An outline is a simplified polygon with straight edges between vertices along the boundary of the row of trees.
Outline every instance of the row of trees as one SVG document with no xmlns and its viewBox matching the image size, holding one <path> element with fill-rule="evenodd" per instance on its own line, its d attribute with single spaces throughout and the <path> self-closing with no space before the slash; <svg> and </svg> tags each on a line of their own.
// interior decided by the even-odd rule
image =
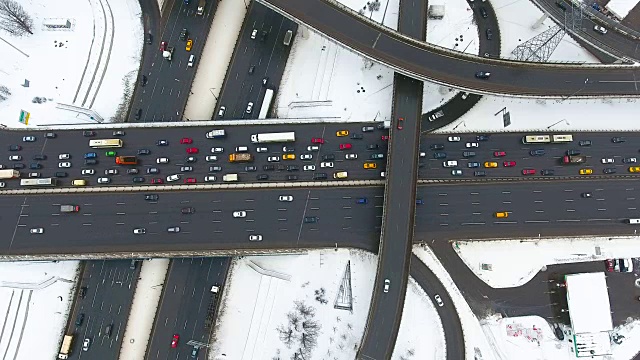
<svg viewBox="0 0 640 360">
<path fill-rule="evenodd" d="M 33 21 L 29 14 L 27 13 L 19 3 L 13 0 L 0 0 L 0 28 L 10 34 L 16 36 L 22 36 L 28 34 L 33 34 Z"/>
</svg>

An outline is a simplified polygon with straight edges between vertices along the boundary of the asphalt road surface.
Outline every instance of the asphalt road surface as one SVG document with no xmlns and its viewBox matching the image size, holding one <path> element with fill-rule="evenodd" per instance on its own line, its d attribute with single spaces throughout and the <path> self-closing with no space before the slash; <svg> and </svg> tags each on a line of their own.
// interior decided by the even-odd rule
<svg viewBox="0 0 640 360">
<path fill-rule="evenodd" d="M 78 286 L 87 287 L 86 294 L 84 298 L 78 294 L 70 315 L 69 329 L 76 334 L 71 359 L 109 360 L 118 358 L 126 325 L 128 319 L 139 270 L 139 266 L 134 270 L 130 269 L 131 260 L 112 260 L 110 261 L 90 261 L 85 263 L 82 277 Z M 91 342 L 88 351 L 81 351 L 83 341 L 88 337 Z M 84 319 L 80 326 L 76 325 L 79 314 L 84 314 Z M 106 328 L 112 324 L 111 336 L 106 335 Z"/>
<path fill-rule="evenodd" d="M 531 63 L 524 66 L 520 63 L 478 57 L 472 60 L 468 54 L 452 54 L 426 44 L 419 44 L 402 37 L 392 30 L 373 26 L 351 12 L 347 13 L 332 3 L 320 0 L 299 1 L 279 0 L 259 0 L 286 16 L 300 21 L 342 44 L 379 61 L 409 76 L 423 80 L 449 84 L 458 87 L 499 94 L 514 94 L 530 96 L 544 96 L 607 95 L 636 95 L 640 93 L 635 79 L 640 78 L 640 70 L 629 67 L 614 68 L 608 67 L 586 68 L 582 65 L 568 64 L 553 66 L 536 63 Z M 481 79 L 474 77 L 477 71 L 491 72 L 490 79 Z"/>
<path fill-rule="evenodd" d="M 380 254 L 372 303 L 370 308 L 364 337 L 358 353 L 358 359 L 386 359 L 390 358 L 394 348 L 404 305 L 414 227 L 415 209 L 416 177 L 418 150 L 416 146 L 419 140 L 422 97 L 415 96 L 422 93 L 422 82 L 397 74 L 394 79 L 396 98 L 394 106 L 391 134 L 389 170 L 391 174 L 387 182 L 385 198 L 384 226 L 381 233 Z M 402 125 L 398 122 L 397 118 L 405 118 Z"/>
<path fill-rule="evenodd" d="M 297 24 L 259 3 L 251 2 L 248 14 L 245 18 L 224 83 L 213 119 L 241 119 L 246 118 L 257 119 L 260 112 L 266 89 L 269 88 L 277 90 L 279 87 L 291 47 L 283 44 L 284 35 L 289 29 L 294 33 L 293 39 L 297 30 Z M 249 102 L 253 103 L 252 112 L 246 113 L 247 106 Z M 256 30 L 255 40 L 251 38 L 254 30 Z M 254 66 L 253 73 L 248 70 Z M 221 107 L 225 108 L 221 113 Z"/>
<path fill-rule="evenodd" d="M 137 87 L 128 119 L 129 122 L 157 122 L 178 121 L 182 120 L 182 112 L 186 103 L 196 70 L 199 65 L 200 55 L 205 43 L 218 4 L 218 0 L 208 0 L 205 7 L 205 12 L 203 16 L 196 15 L 197 1 L 191 1 L 188 5 L 181 0 L 175 0 L 165 4 L 171 7 L 167 19 L 162 21 L 160 34 L 152 34 L 153 38 L 150 45 L 145 41 L 144 58 L 139 77 L 134 85 Z M 166 42 L 168 47 L 174 48 L 171 62 L 165 59 L 160 48 L 162 40 Z M 187 28 L 187 38 L 194 40 L 190 51 L 186 51 L 186 40 L 179 40 L 181 30 Z M 195 55 L 195 63 L 193 67 L 188 67 L 188 62 L 190 55 Z M 141 111 L 141 116 L 136 118 L 137 111 Z M 146 83 L 142 77 L 146 77 Z"/>
<path fill-rule="evenodd" d="M 196 359 L 208 359 L 208 346 L 213 325 L 215 320 L 207 324 L 207 317 L 210 306 L 215 299 L 219 299 L 222 295 L 214 295 L 211 291 L 212 285 L 223 285 L 231 258 L 217 258 L 198 258 L 176 259 L 172 260 L 165 283 L 162 296 L 152 332 L 146 360 L 158 359 L 185 359 L 190 358 L 194 347 L 200 347 Z M 173 335 L 178 335 L 179 339 L 176 348 L 171 348 Z"/>
<path fill-rule="evenodd" d="M 55 172 L 64 171 L 69 177 L 59 179 L 60 186 L 69 186 L 74 179 L 85 178 L 90 186 L 110 186 L 97 184 L 97 179 L 104 176 L 107 169 L 118 169 L 118 175 L 110 175 L 111 185 L 133 185 L 133 177 L 143 177 L 145 181 L 138 185 L 151 184 L 154 179 L 161 179 L 165 184 L 167 175 L 182 173 L 182 179 L 177 183 L 181 183 L 187 178 L 195 178 L 199 184 L 208 175 L 216 176 L 216 183 L 222 183 L 223 174 L 238 173 L 240 182 L 257 182 L 257 175 L 265 174 L 270 178 L 260 181 L 285 181 L 288 175 L 296 175 L 300 181 L 311 181 L 315 173 L 326 173 L 329 180 L 335 171 L 347 171 L 350 179 L 382 179 L 380 174 L 385 165 L 385 159 L 369 160 L 373 153 L 386 153 L 386 142 L 381 138 L 388 131 L 361 132 L 362 126 L 371 126 L 371 123 L 330 124 L 242 126 L 147 128 L 130 128 L 122 138 L 125 147 L 109 149 L 92 149 L 88 145 L 90 139 L 113 139 L 112 130 L 96 130 L 97 136 L 90 138 L 82 136 L 82 131 L 58 131 L 56 139 L 46 139 L 43 132 L 26 132 L 0 131 L 0 142 L 7 145 L 0 148 L 0 165 L 9 168 L 18 163 L 25 164 L 21 177 L 26 178 L 30 172 L 37 172 L 42 177 L 53 177 Z M 250 134 L 270 132 L 282 132 L 295 131 L 297 142 L 289 143 L 251 144 Z M 107 151 L 114 150 L 119 155 L 136 155 L 139 149 L 149 149 L 151 154 L 138 156 L 139 162 L 137 166 L 116 166 L 114 159 L 105 155 Z M 248 146 L 255 159 L 252 163 L 228 163 L 228 154 L 235 152 L 236 146 Z M 205 139 L 205 133 L 211 130 L 225 128 L 228 136 L 223 139 Z M 96 151 L 98 165 L 84 166 L 83 154 Z M 321 168 L 323 155 L 335 155 L 334 168 Z M 296 160 L 283 160 L 283 146 L 295 148 Z M 19 180 L 6 180 L 6 188 L 20 188 Z M 377 162 L 377 169 L 363 169 L 364 161 Z M 22 136 L 35 135 L 36 142 L 22 142 Z M 312 137 L 325 138 L 325 144 L 311 144 Z M 336 137 L 337 130 L 349 130 L 349 136 Z M 264 165 L 272 165 L 277 169 L 280 164 L 285 169 L 265 171 Z M 94 169 L 95 175 L 81 175 L 81 169 Z M 70 161 L 72 168 L 59 168 L 59 162 Z M 10 144 L 23 146 L 21 151 L 9 151 Z M 32 156 L 46 154 L 47 160 L 34 161 Z M 168 164 L 157 164 L 157 159 L 163 157 L 170 159 Z M 137 168 L 139 173 L 131 176 L 125 172 L 130 168 Z M 182 138 L 192 138 L 193 144 L 179 144 Z M 156 140 L 168 140 L 168 146 L 156 146 Z M 313 154 L 313 159 L 301 161 L 301 154 Z M 350 144 L 351 149 L 340 151 L 339 144 Z M 307 151 L 309 145 L 319 145 L 319 151 Z M 72 157 L 68 160 L 59 160 L 59 155 L 65 153 Z M 315 170 L 305 172 L 304 165 L 315 165 Z M 348 153 L 357 153 L 357 159 L 345 159 Z M 216 161 L 206 162 L 207 155 L 218 156 Z M 298 165 L 297 171 L 286 171 L 288 165 Z M 28 169 L 32 163 L 40 164 L 42 169 Z M 214 147 L 222 147 L 223 153 L 211 153 Z M 188 155 L 196 158 L 196 163 L 186 163 Z M 187 154 L 187 148 L 196 148 L 198 152 L 194 154 Z M 192 166 L 192 172 L 181 171 L 182 166 Z M 157 174 L 147 174 L 149 168 L 159 169 Z M 268 148 L 268 152 L 256 153 L 258 147 Z M 279 162 L 269 162 L 268 157 L 280 157 Z M 8 160 L 15 155 L 23 157 L 18 161 Z M 363 139 L 352 139 L 353 134 L 361 134 Z M 377 150 L 367 150 L 368 145 L 378 146 Z M 211 166 L 221 166 L 220 171 L 212 171 Z M 255 166 L 257 171 L 247 171 L 247 166 Z"/>
</svg>

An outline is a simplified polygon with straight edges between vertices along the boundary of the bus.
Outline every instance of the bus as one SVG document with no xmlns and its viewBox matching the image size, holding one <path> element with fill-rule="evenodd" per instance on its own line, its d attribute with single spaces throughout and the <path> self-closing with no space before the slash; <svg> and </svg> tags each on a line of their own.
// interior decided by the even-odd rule
<svg viewBox="0 0 640 360">
<path fill-rule="evenodd" d="M 266 118 L 270 108 L 273 99 L 274 91 L 273 89 L 267 89 L 263 100 L 259 115 L 258 114 L 258 119 L 264 119 Z"/>
<path fill-rule="evenodd" d="M 115 163 L 121 165 L 136 165 L 138 162 L 136 156 L 117 156 L 115 159 Z"/>
<path fill-rule="evenodd" d="M 120 139 L 103 139 L 101 140 L 90 140 L 89 142 L 89 146 L 93 148 L 121 148 L 123 145 L 123 141 Z"/>
<path fill-rule="evenodd" d="M 55 178 L 38 178 L 34 179 L 21 179 L 20 185 L 23 186 L 56 186 L 57 184 L 57 179 Z"/>
<path fill-rule="evenodd" d="M 552 142 L 555 143 L 568 143 L 573 141 L 573 136 L 571 135 L 553 135 L 552 138 Z"/>
<path fill-rule="evenodd" d="M 525 144 L 550 143 L 552 138 L 548 135 L 527 135 L 522 138 L 522 143 Z"/>
</svg>

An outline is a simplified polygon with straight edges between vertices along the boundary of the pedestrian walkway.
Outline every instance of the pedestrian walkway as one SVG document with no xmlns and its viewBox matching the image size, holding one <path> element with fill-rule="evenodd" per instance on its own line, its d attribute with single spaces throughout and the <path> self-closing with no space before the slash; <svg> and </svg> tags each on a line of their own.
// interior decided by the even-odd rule
<svg viewBox="0 0 640 360">
<path fill-rule="evenodd" d="M 210 120 L 214 112 L 219 94 L 221 90 L 228 67 L 232 58 L 233 53 L 247 10 L 246 6 L 244 1 L 220 1 L 204 48 L 198 62 L 197 69 L 184 112 L 184 120 Z"/>
<path fill-rule="evenodd" d="M 123 338 L 119 359 L 122 360 L 135 360 L 144 359 L 152 331 L 155 317 L 158 307 L 170 261 L 167 259 L 154 259 L 141 262 L 142 265 L 137 283 L 131 308 Z"/>
</svg>

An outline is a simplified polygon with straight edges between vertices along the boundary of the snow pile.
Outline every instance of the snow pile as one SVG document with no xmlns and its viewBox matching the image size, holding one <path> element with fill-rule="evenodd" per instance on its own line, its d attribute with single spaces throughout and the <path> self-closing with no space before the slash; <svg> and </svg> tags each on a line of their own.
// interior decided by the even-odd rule
<svg viewBox="0 0 640 360">
<path fill-rule="evenodd" d="M 74 261 L 64 262 L 6 262 L 0 263 L 0 309 L 3 309 L 3 332 L 0 338 L 0 348 L 8 358 L 19 360 L 54 358 L 57 354 L 69 313 L 73 297 L 73 289 L 76 282 L 78 267 L 78 262 Z"/>
<path fill-rule="evenodd" d="M 247 360 L 252 359 L 292 358 L 297 352 L 307 359 L 336 359 L 353 360 L 360 344 L 369 309 L 377 259 L 374 255 L 357 250 L 319 250 L 300 255 L 243 257 L 234 261 L 230 271 L 230 278 L 223 293 L 223 301 L 214 333 L 215 341 L 210 351 L 217 356 L 224 354 L 227 358 Z M 353 305 L 353 311 L 333 308 L 342 282 L 349 263 Z"/>
</svg>

